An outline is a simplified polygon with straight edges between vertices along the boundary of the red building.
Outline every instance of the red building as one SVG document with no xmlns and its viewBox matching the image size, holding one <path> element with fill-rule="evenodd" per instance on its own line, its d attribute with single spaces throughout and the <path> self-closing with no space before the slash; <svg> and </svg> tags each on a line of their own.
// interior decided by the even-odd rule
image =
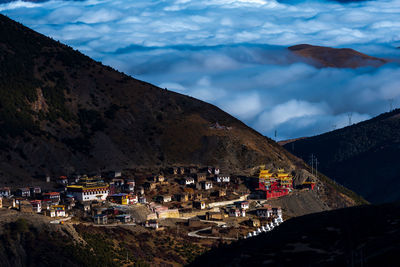
<svg viewBox="0 0 400 267">
<path fill-rule="evenodd" d="M 254 185 L 256 190 L 260 195 L 260 197 L 265 199 L 276 198 L 283 196 L 288 195 L 291 189 L 293 184 L 292 180 L 292 176 L 286 173 L 285 174 L 281 168 L 276 174 L 268 171 L 270 170 L 260 170 L 259 177 L 255 181 Z"/>
</svg>

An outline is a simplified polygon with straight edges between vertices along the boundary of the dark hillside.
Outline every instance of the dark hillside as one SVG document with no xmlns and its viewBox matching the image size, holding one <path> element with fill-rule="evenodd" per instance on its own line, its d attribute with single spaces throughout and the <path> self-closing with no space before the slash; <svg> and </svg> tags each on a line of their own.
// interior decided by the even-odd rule
<svg viewBox="0 0 400 267">
<path fill-rule="evenodd" d="M 335 177 L 336 181 L 353 190 L 368 200 L 374 203 L 396 201 L 400 200 L 400 194 L 396 191 L 400 184 L 400 166 L 399 162 L 400 146 L 400 110 L 398 109 L 388 113 L 385 113 L 370 120 L 366 121 L 341 129 L 316 136 L 296 141 L 285 145 L 289 151 L 306 160 L 307 160 L 312 153 L 317 157 L 320 163 L 319 167 L 321 171 L 331 177 Z"/>
<path fill-rule="evenodd" d="M 285 222 L 273 231 L 212 250 L 199 257 L 191 266 L 397 266 L 397 256 L 400 252 L 400 203 L 375 206 L 361 206 L 307 215 L 291 219 Z"/>
<path fill-rule="evenodd" d="M 139 167 L 158 167 L 176 164 L 192 164 L 213 165 L 218 164 L 235 170 L 251 168 L 258 164 L 268 162 L 289 167 L 303 163 L 283 150 L 274 142 L 251 129 L 238 120 L 214 106 L 193 98 L 158 88 L 152 85 L 132 78 L 94 61 L 78 52 L 33 31 L 11 20 L 4 16 L 0 16 L 0 130 L 3 179 L 8 177 L 21 179 L 32 174 L 60 174 L 68 172 L 104 169 Z M 224 127 L 214 127 L 217 122 Z"/>
<path fill-rule="evenodd" d="M 212 105 L 195 99 L 155 87 L 149 84 L 132 78 L 102 65 L 68 47 L 30 30 L 0 15 L 0 123 L 1 153 L 3 177 L 17 177 L 21 180 L 26 175 L 47 173 L 54 174 L 97 169 L 148 166 L 160 167 L 170 164 L 194 164 L 213 165 L 217 164 L 238 169 L 245 169 L 264 162 L 280 162 L 284 165 L 293 166 L 297 160 L 273 142 L 248 127 L 236 119 Z M 230 128 L 218 129 L 212 126 L 217 122 Z"/>
</svg>

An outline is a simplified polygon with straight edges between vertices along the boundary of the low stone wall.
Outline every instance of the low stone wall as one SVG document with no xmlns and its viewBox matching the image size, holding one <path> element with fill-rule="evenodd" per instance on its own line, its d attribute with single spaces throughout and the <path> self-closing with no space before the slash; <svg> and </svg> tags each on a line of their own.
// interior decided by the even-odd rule
<svg viewBox="0 0 400 267">
<path fill-rule="evenodd" d="M 168 210 L 157 213 L 159 219 L 170 218 L 180 218 L 180 215 L 178 209 L 170 209 L 172 210 Z"/>
<path fill-rule="evenodd" d="M 237 199 L 228 201 L 224 201 L 218 202 L 208 203 L 208 207 L 211 208 L 223 206 L 230 205 L 234 203 L 234 202 L 247 200 L 248 195 L 245 195 Z"/>
</svg>

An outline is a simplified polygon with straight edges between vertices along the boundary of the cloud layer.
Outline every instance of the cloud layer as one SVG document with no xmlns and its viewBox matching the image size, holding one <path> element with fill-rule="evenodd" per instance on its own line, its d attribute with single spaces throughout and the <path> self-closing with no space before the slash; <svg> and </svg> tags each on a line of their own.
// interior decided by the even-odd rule
<svg viewBox="0 0 400 267">
<path fill-rule="evenodd" d="M 348 114 L 352 113 L 352 122 L 362 121 L 389 109 L 389 99 L 394 99 L 394 106 L 400 104 L 400 74 L 399 61 L 400 51 L 394 47 L 400 46 L 400 23 L 396 22 L 400 14 L 400 0 L 371 1 L 347 4 L 325 1 L 226 0 L 172 0 L 168 1 L 130 0 L 89 0 L 85 1 L 51 1 L 39 3 L 14 2 L 0 5 L 0 12 L 40 32 L 70 45 L 88 55 L 135 77 L 178 92 L 196 97 L 215 104 L 266 135 L 280 139 L 312 135 L 348 125 Z M 354 69 L 318 69 L 297 60 L 285 47 L 299 43 L 354 48 L 368 54 L 393 59 L 392 63 L 378 69 L 370 68 Z"/>
</svg>

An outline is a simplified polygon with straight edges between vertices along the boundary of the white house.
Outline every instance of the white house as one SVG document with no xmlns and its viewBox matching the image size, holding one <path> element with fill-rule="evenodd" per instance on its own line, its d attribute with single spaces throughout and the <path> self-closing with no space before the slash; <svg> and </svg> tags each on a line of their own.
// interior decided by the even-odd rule
<svg viewBox="0 0 400 267">
<path fill-rule="evenodd" d="M 229 214 L 230 217 L 245 217 L 246 215 L 246 213 L 244 209 L 232 208 L 234 209 L 230 209 Z"/>
<path fill-rule="evenodd" d="M 41 200 L 34 200 L 30 201 L 30 202 L 33 208 L 33 211 L 37 213 L 40 213 L 42 210 Z"/>
<path fill-rule="evenodd" d="M 272 208 L 272 213 L 273 215 L 281 218 L 282 216 L 282 209 L 279 207 L 275 208 Z"/>
<path fill-rule="evenodd" d="M 158 221 L 156 220 L 148 220 L 147 222 L 146 220 L 145 227 L 150 228 L 158 229 L 159 227 Z"/>
<path fill-rule="evenodd" d="M 270 208 L 259 208 L 261 209 L 257 209 L 256 212 L 257 216 L 263 218 L 269 218 L 272 214 L 272 209 Z"/>
<path fill-rule="evenodd" d="M 195 179 L 190 177 L 186 177 L 188 178 L 185 178 L 185 185 L 188 185 L 195 184 Z"/>
<path fill-rule="evenodd" d="M 239 202 L 235 202 L 236 207 L 240 209 L 245 209 L 245 210 L 249 208 L 249 202 L 247 201 L 237 201 Z"/>
<path fill-rule="evenodd" d="M 219 183 L 225 182 L 228 183 L 230 182 L 230 177 L 229 175 L 225 175 L 221 174 L 216 176 L 216 181 Z"/>
<path fill-rule="evenodd" d="M 102 201 L 106 199 L 110 192 L 109 190 L 109 186 L 106 184 L 97 184 L 93 185 L 75 185 L 67 186 L 67 190 L 68 194 L 72 195 L 77 200 L 81 202 L 89 201 L 98 200 Z"/>
<path fill-rule="evenodd" d="M 0 188 L 0 196 L 7 197 L 11 196 L 11 191 L 9 187 L 2 187 L 4 188 Z"/>
<path fill-rule="evenodd" d="M 144 196 L 140 196 L 138 200 L 139 203 L 143 204 L 147 203 L 146 197 Z"/>
<path fill-rule="evenodd" d="M 201 188 L 205 190 L 209 190 L 209 189 L 213 188 L 213 186 L 212 182 L 206 181 L 202 182 L 201 183 Z"/>
</svg>

